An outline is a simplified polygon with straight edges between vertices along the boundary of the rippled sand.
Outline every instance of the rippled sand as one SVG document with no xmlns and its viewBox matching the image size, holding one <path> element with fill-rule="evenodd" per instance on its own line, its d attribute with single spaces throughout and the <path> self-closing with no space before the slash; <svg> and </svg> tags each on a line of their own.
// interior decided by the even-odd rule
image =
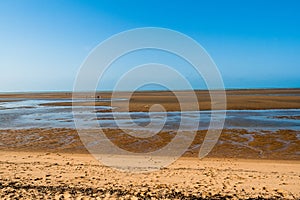
<svg viewBox="0 0 300 200">
<path fill-rule="evenodd" d="M 271 131 L 259 131 L 259 132 L 235 129 L 224 129 L 217 144 L 207 157 L 212 157 L 262 159 L 293 160 L 300 160 L 300 131 L 285 130 Z M 87 152 L 78 135 L 76 129 L 27 129 L 23 130 L 0 130 L 0 139 L 1 143 L 0 148 L 1 151 L 16 151 L 39 152 L 46 152 L 75 153 L 86 154 Z M 173 131 L 161 132 L 151 137 L 145 139 L 133 137 L 118 129 L 105 129 L 106 136 L 114 143 L 121 148 L 125 149 L 132 152 L 147 152 L 154 151 L 164 146 L 169 143 L 176 133 Z M 198 153 L 206 132 L 205 130 L 198 131 L 194 141 L 184 155 L 188 157 L 198 157 Z"/>
</svg>

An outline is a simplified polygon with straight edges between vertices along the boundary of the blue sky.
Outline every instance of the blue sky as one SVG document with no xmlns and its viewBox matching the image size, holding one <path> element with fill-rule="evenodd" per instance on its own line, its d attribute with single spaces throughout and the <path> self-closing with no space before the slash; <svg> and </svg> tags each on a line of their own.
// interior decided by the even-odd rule
<svg viewBox="0 0 300 200">
<path fill-rule="evenodd" d="M 181 1 L 164 1 L 160 0 L 142 1 L 135 0 L 127 1 L 123 0 L 117 1 L 101 0 L 97 1 L 45 0 L 0 0 L 0 92 L 13 91 L 72 90 L 75 77 L 80 66 L 91 50 L 101 42 L 114 34 L 133 28 L 146 27 L 162 27 L 179 31 L 191 37 L 201 44 L 211 56 L 217 65 L 222 75 L 226 88 L 269 88 L 300 87 L 300 1 L 229 1 L 193 1 L 189 0 Z M 197 78 L 190 74 L 192 84 L 196 89 L 203 86 Z M 116 77 L 107 75 L 107 84 L 102 89 L 110 89 L 111 85 Z M 138 56 L 132 59 L 151 61 L 150 57 L 144 58 Z M 120 71 L 117 66 L 112 70 L 112 74 Z"/>
</svg>

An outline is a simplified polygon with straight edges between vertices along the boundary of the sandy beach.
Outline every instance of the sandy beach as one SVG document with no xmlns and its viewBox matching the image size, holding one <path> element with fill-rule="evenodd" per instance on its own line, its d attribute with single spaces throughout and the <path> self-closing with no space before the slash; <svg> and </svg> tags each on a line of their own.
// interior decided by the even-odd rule
<svg viewBox="0 0 300 200">
<path fill-rule="evenodd" d="M 194 158 L 181 158 L 170 166 L 155 172 L 138 174 L 121 172 L 107 167 L 100 164 L 88 154 L 49 153 L 35 152 L 11 152 L 1 151 L 0 157 L 1 167 L 0 194 L 1 199 L 81 199 L 125 199 L 251 199 L 298 199 L 300 196 L 299 190 L 300 166 L 300 161 L 255 160 L 216 158 L 209 158 L 201 160 Z"/>
<path fill-rule="evenodd" d="M 272 128 L 273 124 L 267 129 L 261 130 L 251 129 L 246 127 L 255 127 L 254 122 L 243 122 L 245 128 L 227 128 L 223 130 L 217 144 L 206 158 L 200 160 L 197 156 L 207 130 L 198 130 L 193 142 L 181 158 L 169 166 L 163 167 L 159 171 L 139 173 L 122 172 L 108 167 L 98 162 L 86 149 L 74 128 L 34 127 L 1 128 L 0 133 L 0 199 L 7 199 L 300 199 L 300 149 L 299 130 Z M 290 109 L 300 109 L 300 90 L 286 90 L 250 90 L 228 91 L 227 98 L 229 110 Z M 146 152 L 158 149 L 170 142 L 174 136 L 174 131 L 164 130 L 152 137 L 136 139 L 128 136 L 118 129 L 109 128 L 104 130 L 107 137 L 115 144 L 122 148 L 132 152 Z M 167 111 L 178 111 L 179 107 L 172 94 L 168 92 L 139 92 L 134 94 L 131 104 L 130 111 L 148 111 L 152 104 L 159 104 L 164 105 Z M 0 102 L 18 101 L 22 99 L 59 99 L 55 102 L 38 105 L 44 108 L 58 108 L 71 106 L 71 93 L 22 93 L 18 94 L 0 94 Z M 3 105 L 1 111 L 7 113 L 8 120 L 15 120 L 20 124 L 24 118 L 17 119 L 16 114 L 19 109 L 28 110 L 36 108 L 20 106 L 17 110 Z M 287 123 L 297 122 L 299 115 L 274 115 L 265 120 L 284 120 L 278 122 Z M 200 109 L 209 110 L 210 101 L 207 91 L 198 91 Z M 99 93 L 100 98 L 111 98 L 111 93 Z M 83 101 L 76 104 L 83 106 L 91 106 L 91 101 Z M 110 102 L 95 102 L 102 106 L 109 106 Z M 37 112 L 37 120 L 32 125 L 42 120 Z M 188 92 L 181 91 L 181 95 L 188 97 Z M 121 98 L 127 95 L 119 93 L 117 97 Z"/>
</svg>

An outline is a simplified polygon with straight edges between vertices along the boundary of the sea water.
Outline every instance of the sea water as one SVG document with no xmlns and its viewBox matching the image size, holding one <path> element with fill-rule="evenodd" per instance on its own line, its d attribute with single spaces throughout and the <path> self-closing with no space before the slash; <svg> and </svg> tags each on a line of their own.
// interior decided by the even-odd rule
<svg viewBox="0 0 300 200">
<path fill-rule="evenodd" d="M 181 121 L 185 122 L 180 128 L 186 130 L 197 124 L 198 130 L 204 130 L 208 128 L 211 121 L 216 120 L 210 117 L 226 111 L 196 111 L 174 112 L 129 112 L 114 112 L 114 109 L 108 106 L 73 106 L 77 114 L 76 120 L 82 120 L 80 124 L 84 124 L 84 128 L 97 128 L 94 123 L 103 128 L 120 128 L 146 130 L 151 129 L 150 123 L 159 124 L 163 123 L 163 130 L 178 130 Z M 56 106 L 42 105 L 49 103 L 72 102 L 73 99 L 0 99 L 0 129 L 18 129 L 41 128 L 75 128 L 74 118 L 71 106 Z M 229 129 L 266 130 L 272 131 L 281 129 L 300 130 L 300 120 L 294 119 L 290 119 L 291 116 L 300 116 L 300 109 L 272 109 L 270 110 L 227 110 L 225 119 L 224 128 Z M 121 101 L 124 99 L 106 99 L 100 101 Z M 77 102 L 86 102 L 86 100 L 78 99 Z M 112 112 L 106 112 L 104 111 L 112 109 Z"/>
</svg>

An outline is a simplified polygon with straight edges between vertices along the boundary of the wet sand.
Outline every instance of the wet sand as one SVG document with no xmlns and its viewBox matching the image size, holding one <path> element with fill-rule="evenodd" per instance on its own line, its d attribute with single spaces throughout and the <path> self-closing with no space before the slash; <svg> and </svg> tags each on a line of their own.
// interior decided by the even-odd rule
<svg viewBox="0 0 300 200">
<path fill-rule="evenodd" d="M 226 91 L 227 99 L 227 110 L 244 110 L 267 109 L 293 109 L 300 108 L 300 89 L 270 89 L 266 90 L 260 89 L 262 90 L 230 90 Z M 130 101 L 129 111 L 149 111 L 152 105 L 157 104 L 164 106 L 165 110 L 168 111 L 195 110 L 196 109 L 190 107 L 190 98 L 192 94 L 190 91 L 178 91 L 178 95 L 182 98 L 182 107 L 181 108 L 176 97 L 173 92 L 165 91 L 158 92 L 154 91 L 152 92 L 136 92 L 131 96 Z M 49 98 L 60 99 L 68 99 L 72 98 L 72 93 L 66 92 L 60 92 L 58 93 L 30 93 L 8 94 L 0 94 L 0 98 L 16 98 L 45 99 Z M 211 100 L 208 91 L 202 90 L 204 91 L 196 91 L 197 99 L 198 97 L 199 110 L 211 110 Z M 83 93 L 75 96 L 85 99 L 93 99 L 98 96 L 102 98 L 111 98 L 111 92 L 101 92 L 91 96 L 91 95 Z M 128 107 L 124 106 L 126 102 L 114 102 L 114 106 L 120 107 L 115 111 L 123 111 Z M 43 105 L 60 106 L 72 106 L 72 101 L 66 102 L 45 104 Z M 113 97 L 120 98 L 124 98 L 128 97 L 128 93 L 124 92 L 116 92 Z M 109 106 L 112 104 L 108 102 L 96 102 L 96 106 Z M 94 102 L 83 102 L 81 103 L 75 103 L 75 105 L 95 105 Z M 218 94 L 218 91 L 214 91 L 215 94 Z"/>
<path fill-rule="evenodd" d="M 300 132 L 291 130 L 265 131 L 249 131 L 242 129 L 224 129 L 217 144 L 209 154 L 208 158 L 228 158 L 278 160 L 300 160 L 300 142 L 299 138 Z M 29 129 L 7 130 L 0 130 L 0 151 L 10 151 L 14 152 L 18 151 L 25 152 L 40 152 L 88 154 L 88 152 L 81 141 L 77 132 L 75 129 L 55 128 L 57 129 Z M 106 136 L 115 144 L 121 148 L 131 152 L 142 153 L 151 152 L 163 147 L 170 142 L 177 132 L 171 131 L 160 132 L 151 137 L 145 138 L 137 138 L 124 134 L 124 130 L 114 129 L 104 129 Z M 202 143 L 207 130 L 196 131 L 198 132 L 193 142 L 183 156 L 197 158 Z"/>
<path fill-rule="evenodd" d="M 87 151 L 80 140 L 76 130 L 64 128 L 41 128 L 23 129 L 0 129 L 0 199 L 79 199 L 85 197 L 89 199 L 152 199 L 250 199 L 300 199 L 300 146 L 299 131 L 293 130 L 256 131 L 243 129 L 225 129 L 222 134 L 217 144 L 207 157 L 201 160 L 197 156 L 205 134 L 205 130 L 199 131 L 194 141 L 182 158 L 171 165 L 155 172 L 143 173 L 136 174 L 117 171 L 99 164 Z M 285 90 L 233 90 L 227 92 L 228 109 L 277 109 L 300 108 L 300 89 L 287 89 Z M 175 133 L 166 131 L 146 139 L 136 139 L 123 134 L 121 130 L 115 129 L 106 129 L 105 133 L 109 139 L 122 148 L 134 152 L 143 152 L 152 151 L 163 146 L 171 140 Z M 176 111 L 180 109 L 175 97 L 169 92 L 139 92 L 134 94 L 131 100 L 130 111 L 148 111 L 152 104 L 161 104 L 169 111 Z M 71 99 L 71 93 L 25 93 L 21 94 L 0 94 L 0 98 L 61 99 Z M 210 99 L 207 91 L 198 91 L 197 93 L 201 110 L 209 110 Z M 54 103 L 54 106 L 71 106 L 70 102 Z M 111 98 L 111 93 L 99 93 L 100 98 Z M 188 102 L 189 92 L 181 91 L 180 93 Z M 97 105 L 110 105 L 110 102 L 96 102 Z M 118 93 L 118 99 L 127 96 L 123 93 Z M 83 94 L 82 98 L 92 99 L 95 97 L 86 97 Z M 277 116 L 284 119 L 291 116 Z M 83 105 L 90 105 L 90 102 L 84 102 Z M 299 120 L 296 115 L 292 120 Z"/>
</svg>

